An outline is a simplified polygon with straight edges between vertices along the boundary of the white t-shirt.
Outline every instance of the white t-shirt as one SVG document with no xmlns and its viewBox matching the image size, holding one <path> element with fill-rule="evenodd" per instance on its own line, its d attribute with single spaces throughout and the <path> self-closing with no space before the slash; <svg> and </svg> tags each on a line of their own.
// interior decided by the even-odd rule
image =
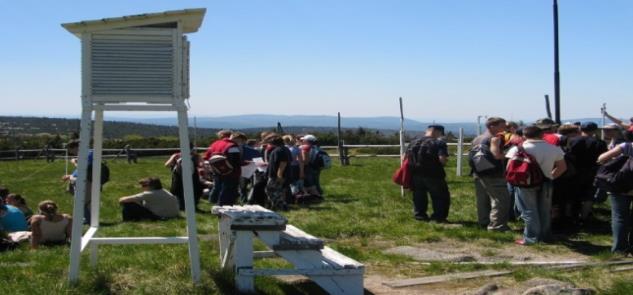
<svg viewBox="0 0 633 295">
<path fill-rule="evenodd" d="M 564 159 L 564 153 L 561 148 L 548 143 L 542 140 L 534 140 L 528 139 L 523 143 L 523 147 L 527 153 L 533 156 L 539 165 L 545 177 L 553 180 L 552 172 L 555 162 L 559 161 Z M 513 147 L 506 153 L 506 158 L 511 158 L 515 155 L 517 151 L 517 147 Z"/>
<path fill-rule="evenodd" d="M 169 192 L 164 189 L 159 190 L 155 190 L 145 191 L 138 194 L 134 195 L 132 199 L 159 217 L 166 218 L 170 218 L 179 216 L 179 206 L 177 198 Z"/>
</svg>

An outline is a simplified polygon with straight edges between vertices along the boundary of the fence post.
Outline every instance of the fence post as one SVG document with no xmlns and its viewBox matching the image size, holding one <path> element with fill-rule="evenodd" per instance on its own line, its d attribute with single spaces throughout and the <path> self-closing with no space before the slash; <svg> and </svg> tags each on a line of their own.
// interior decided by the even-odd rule
<svg viewBox="0 0 633 295">
<path fill-rule="evenodd" d="M 462 175 L 462 168 L 463 148 L 464 132 L 463 128 L 459 128 L 459 135 L 457 149 L 457 158 L 456 162 L 457 162 L 456 172 L 456 176 L 461 177 Z"/>
<path fill-rule="evenodd" d="M 347 155 L 347 150 L 348 149 L 344 148 L 344 144 L 341 138 L 341 119 L 340 112 L 338 112 L 337 117 L 337 145 L 338 147 L 339 159 L 342 167 L 343 166 L 349 165 L 349 161 Z"/>
</svg>

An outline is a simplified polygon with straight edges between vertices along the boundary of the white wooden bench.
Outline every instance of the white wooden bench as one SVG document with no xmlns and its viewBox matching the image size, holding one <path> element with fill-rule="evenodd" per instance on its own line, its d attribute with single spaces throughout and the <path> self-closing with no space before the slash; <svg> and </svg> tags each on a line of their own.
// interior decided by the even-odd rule
<svg viewBox="0 0 633 295">
<path fill-rule="evenodd" d="M 222 267 L 232 269 L 236 275 L 236 285 L 239 292 L 254 292 L 254 276 L 264 276 L 303 275 L 308 277 L 330 294 L 363 294 L 364 289 L 363 284 L 364 265 L 324 245 L 323 241 L 302 231 L 298 228 L 288 224 L 285 218 L 274 212 L 259 206 L 214 206 L 212 212 L 220 217 L 220 252 Z M 295 269 L 253 269 L 254 254 L 261 257 L 279 256 L 294 265 Z M 253 237 L 257 237 L 273 251 L 267 252 L 253 252 Z"/>
</svg>

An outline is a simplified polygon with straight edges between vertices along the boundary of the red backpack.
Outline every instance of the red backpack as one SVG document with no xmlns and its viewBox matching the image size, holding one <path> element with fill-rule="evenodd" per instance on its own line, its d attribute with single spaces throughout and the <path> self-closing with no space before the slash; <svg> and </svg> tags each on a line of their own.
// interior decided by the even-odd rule
<svg viewBox="0 0 633 295">
<path fill-rule="evenodd" d="M 509 159 L 506 169 L 505 176 L 507 182 L 514 186 L 530 188 L 531 187 L 537 187 L 543 183 L 545 177 L 538 163 L 534 158 L 534 157 L 526 152 L 522 145 L 519 145 L 516 152 L 513 157 Z"/>
</svg>

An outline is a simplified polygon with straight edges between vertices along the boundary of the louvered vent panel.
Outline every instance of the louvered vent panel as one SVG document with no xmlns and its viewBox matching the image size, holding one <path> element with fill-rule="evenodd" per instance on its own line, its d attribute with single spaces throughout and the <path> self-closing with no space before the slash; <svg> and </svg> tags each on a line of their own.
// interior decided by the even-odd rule
<svg viewBox="0 0 633 295">
<path fill-rule="evenodd" d="M 173 97 L 174 93 L 173 85 L 174 47 L 172 34 L 154 34 L 150 35 L 122 34 L 94 34 L 92 38 L 92 57 L 91 61 L 92 73 L 92 95 L 115 96 L 140 96 L 163 97 Z"/>
</svg>

